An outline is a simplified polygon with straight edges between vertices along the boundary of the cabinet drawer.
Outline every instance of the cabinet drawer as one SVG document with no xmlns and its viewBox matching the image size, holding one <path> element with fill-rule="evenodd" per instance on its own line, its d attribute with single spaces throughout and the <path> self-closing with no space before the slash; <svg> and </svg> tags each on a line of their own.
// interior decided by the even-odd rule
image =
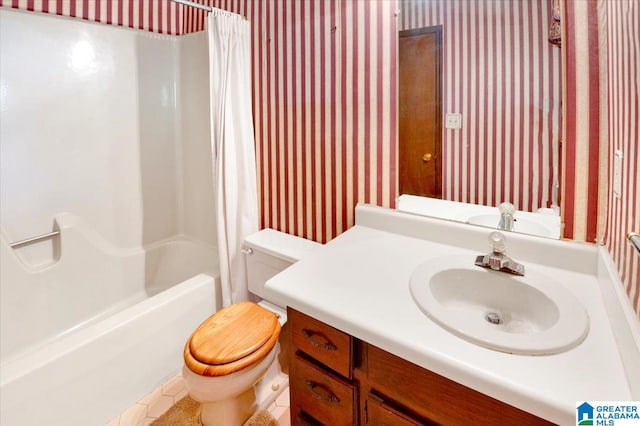
<svg viewBox="0 0 640 426">
<path fill-rule="evenodd" d="M 420 416 L 440 424 L 501 424 L 536 425 L 552 424 L 545 420 L 445 378 L 371 345 L 367 345 L 368 375 L 369 385 L 373 391 L 407 408 Z"/>
<path fill-rule="evenodd" d="M 290 390 L 292 414 L 296 419 L 296 413 L 304 413 L 323 424 L 332 426 L 345 425 L 352 425 L 354 421 L 354 411 L 356 395 L 355 386 L 341 378 L 304 359 L 299 355 L 294 357 L 290 372 Z"/>
<path fill-rule="evenodd" d="M 291 330 L 294 347 L 320 362 L 344 377 L 352 378 L 352 370 L 353 348 L 352 337 L 333 327 L 290 308 L 288 308 L 288 319 L 291 325 Z"/>
<path fill-rule="evenodd" d="M 320 422 L 310 417 L 303 409 L 299 407 L 291 406 L 290 409 L 290 418 L 292 426 L 324 426 Z"/>
<path fill-rule="evenodd" d="M 366 423 L 370 425 L 383 426 L 420 426 L 422 423 L 409 417 L 409 416 L 402 413 L 373 397 L 369 397 L 367 401 L 367 419 Z"/>
</svg>

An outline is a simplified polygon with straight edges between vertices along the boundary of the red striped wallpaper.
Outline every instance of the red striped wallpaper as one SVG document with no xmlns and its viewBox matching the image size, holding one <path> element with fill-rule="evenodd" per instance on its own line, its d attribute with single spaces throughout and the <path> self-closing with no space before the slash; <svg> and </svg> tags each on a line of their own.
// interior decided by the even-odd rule
<svg viewBox="0 0 640 426">
<path fill-rule="evenodd" d="M 63 16 L 80 18 L 91 21 L 166 34 L 182 34 L 183 6 L 166 0 L 0 0 L 0 6 L 16 8 L 32 11 L 55 14 Z"/>
<path fill-rule="evenodd" d="M 396 163 L 396 33 L 395 2 L 383 0 L 357 1 L 323 0 L 295 1 L 285 0 L 257 1 L 211 0 L 210 5 L 245 15 L 252 22 L 253 52 L 254 113 L 262 225 L 322 242 L 330 240 L 353 224 L 353 208 L 359 201 L 385 206 L 394 206 L 397 188 Z M 184 32 L 200 29 L 202 24 L 197 15 L 192 19 L 187 15 Z"/>
<path fill-rule="evenodd" d="M 443 129 L 443 199 L 495 206 L 504 201 L 511 201 L 521 210 L 534 211 L 540 207 L 549 207 L 552 201 L 554 169 L 558 171 L 559 161 L 561 78 L 560 49 L 547 41 L 551 19 L 551 3 L 547 0 L 518 1 L 506 0 L 485 1 L 401 0 L 400 30 L 443 25 L 443 112 L 462 113 L 462 129 Z"/>
<path fill-rule="evenodd" d="M 626 290 L 638 315 L 640 316 L 640 258 L 626 240 L 625 235 L 630 231 L 640 232 L 640 3 L 636 0 L 605 1 L 607 47 L 608 89 L 608 122 L 609 176 L 613 176 L 613 166 L 615 151 L 619 149 L 623 152 L 621 197 L 616 197 L 611 190 L 608 199 L 608 217 L 605 235 L 606 244 L 617 267 Z"/>
</svg>

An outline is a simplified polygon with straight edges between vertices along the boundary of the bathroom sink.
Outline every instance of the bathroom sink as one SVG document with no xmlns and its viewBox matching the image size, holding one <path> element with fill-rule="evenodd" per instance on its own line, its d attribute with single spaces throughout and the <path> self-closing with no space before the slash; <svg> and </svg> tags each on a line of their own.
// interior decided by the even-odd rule
<svg viewBox="0 0 640 426">
<path fill-rule="evenodd" d="M 473 266 L 473 256 L 447 256 L 429 260 L 418 266 L 410 278 L 410 291 L 418 307 L 433 321 L 448 331 L 470 342 L 493 350 L 522 355 L 543 355 L 563 352 L 576 346 L 583 341 L 589 331 L 589 317 L 584 307 L 572 293 L 556 280 L 537 271 L 528 264 L 526 276 L 522 277 Z"/>
<path fill-rule="evenodd" d="M 531 220 L 521 218 L 516 216 L 513 231 L 526 234 L 547 237 L 552 236 L 552 231 L 544 225 Z M 497 228 L 500 218 L 499 214 L 482 214 L 469 217 L 466 223 L 493 228 Z"/>
</svg>

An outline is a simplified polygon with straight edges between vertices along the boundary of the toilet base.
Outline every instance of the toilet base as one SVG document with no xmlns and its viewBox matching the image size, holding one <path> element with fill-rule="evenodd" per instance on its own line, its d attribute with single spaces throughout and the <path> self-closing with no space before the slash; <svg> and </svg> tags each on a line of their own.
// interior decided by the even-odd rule
<svg viewBox="0 0 640 426">
<path fill-rule="evenodd" d="M 255 394 L 255 390 L 253 387 L 238 396 L 224 400 L 205 403 L 201 403 L 201 421 L 203 426 L 241 426 L 257 409 Z"/>
<path fill-rule="evenodd" d="M 261 380 L 253 387 L 238 396 L 224 400 L 212 402 L 201 402 L 201 421 L 204 426 L 216 426 L 221 425 L 228 426 L 235 425 L 240 426 L 252 415 L 257 411 L 269 409 L 271 405 L 289 385 L 289 379 L 287 375 L 283 373 L 278 362 L 273 362 Z"/>
<path fill-rule="evenodd" d="M 268 409 L 283 391 L 287 388 L 289 383 L 288 376 L 281 372 L 278 363 L 274 363 L 263 379 L 255 386 L 246 391 L 242 394 L 232 398 L 220 401 L 205 403 L 201 403 L 201 421 L 203 426 L 214 426 L 223 425 L 225 426 L 236 425 L 240 426 L 257 411 Z"/>
<path fill-rule="evenodd" d="M 268 409 L 269 407 L 288 386 L 289 384 L 289 379 L 287 375 L 283 373 L 279 362 L 274 362 L 269 368 L 259 383 L 255 386 L 256 402 L 256 410 Z"/>
<path fill-rule="evenodd" d="M 278 343 L 265 359 L 252 368 L 226 376 L 212 377 L 201 376 L 191 371 L 184 365 L 182 374 L 190 397 L 201 404 L 201 421 L 204 426 L 240 426 L 255 412 L 269 407 L 288 385 L 288 376 L 282 372 L 278 357 L 280 347 Z"/>
</svg>

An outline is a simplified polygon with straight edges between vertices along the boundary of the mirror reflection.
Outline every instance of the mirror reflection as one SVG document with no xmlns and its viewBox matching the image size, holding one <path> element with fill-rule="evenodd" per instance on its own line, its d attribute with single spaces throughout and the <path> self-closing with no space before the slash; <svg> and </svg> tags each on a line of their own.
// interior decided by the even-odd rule
<svg viewBox="0 0 640 426">
<path fill-rule="evenodd" d="M 513 230 L 559 238 L 559 159 L 561 128 L 561 48 L 549 42 L 549 30 L 555 18 L 551 0 L 485 0 L 479 1 L 453 0 L 399 0 L 398 38 L 399 44 L 399 143 L 400 209 L 483 225 L 500 222 L 499 204 L 511 203 L 515 209 Z M 538 225 L 552 229 L 536 230 Z"/>
</svg>

